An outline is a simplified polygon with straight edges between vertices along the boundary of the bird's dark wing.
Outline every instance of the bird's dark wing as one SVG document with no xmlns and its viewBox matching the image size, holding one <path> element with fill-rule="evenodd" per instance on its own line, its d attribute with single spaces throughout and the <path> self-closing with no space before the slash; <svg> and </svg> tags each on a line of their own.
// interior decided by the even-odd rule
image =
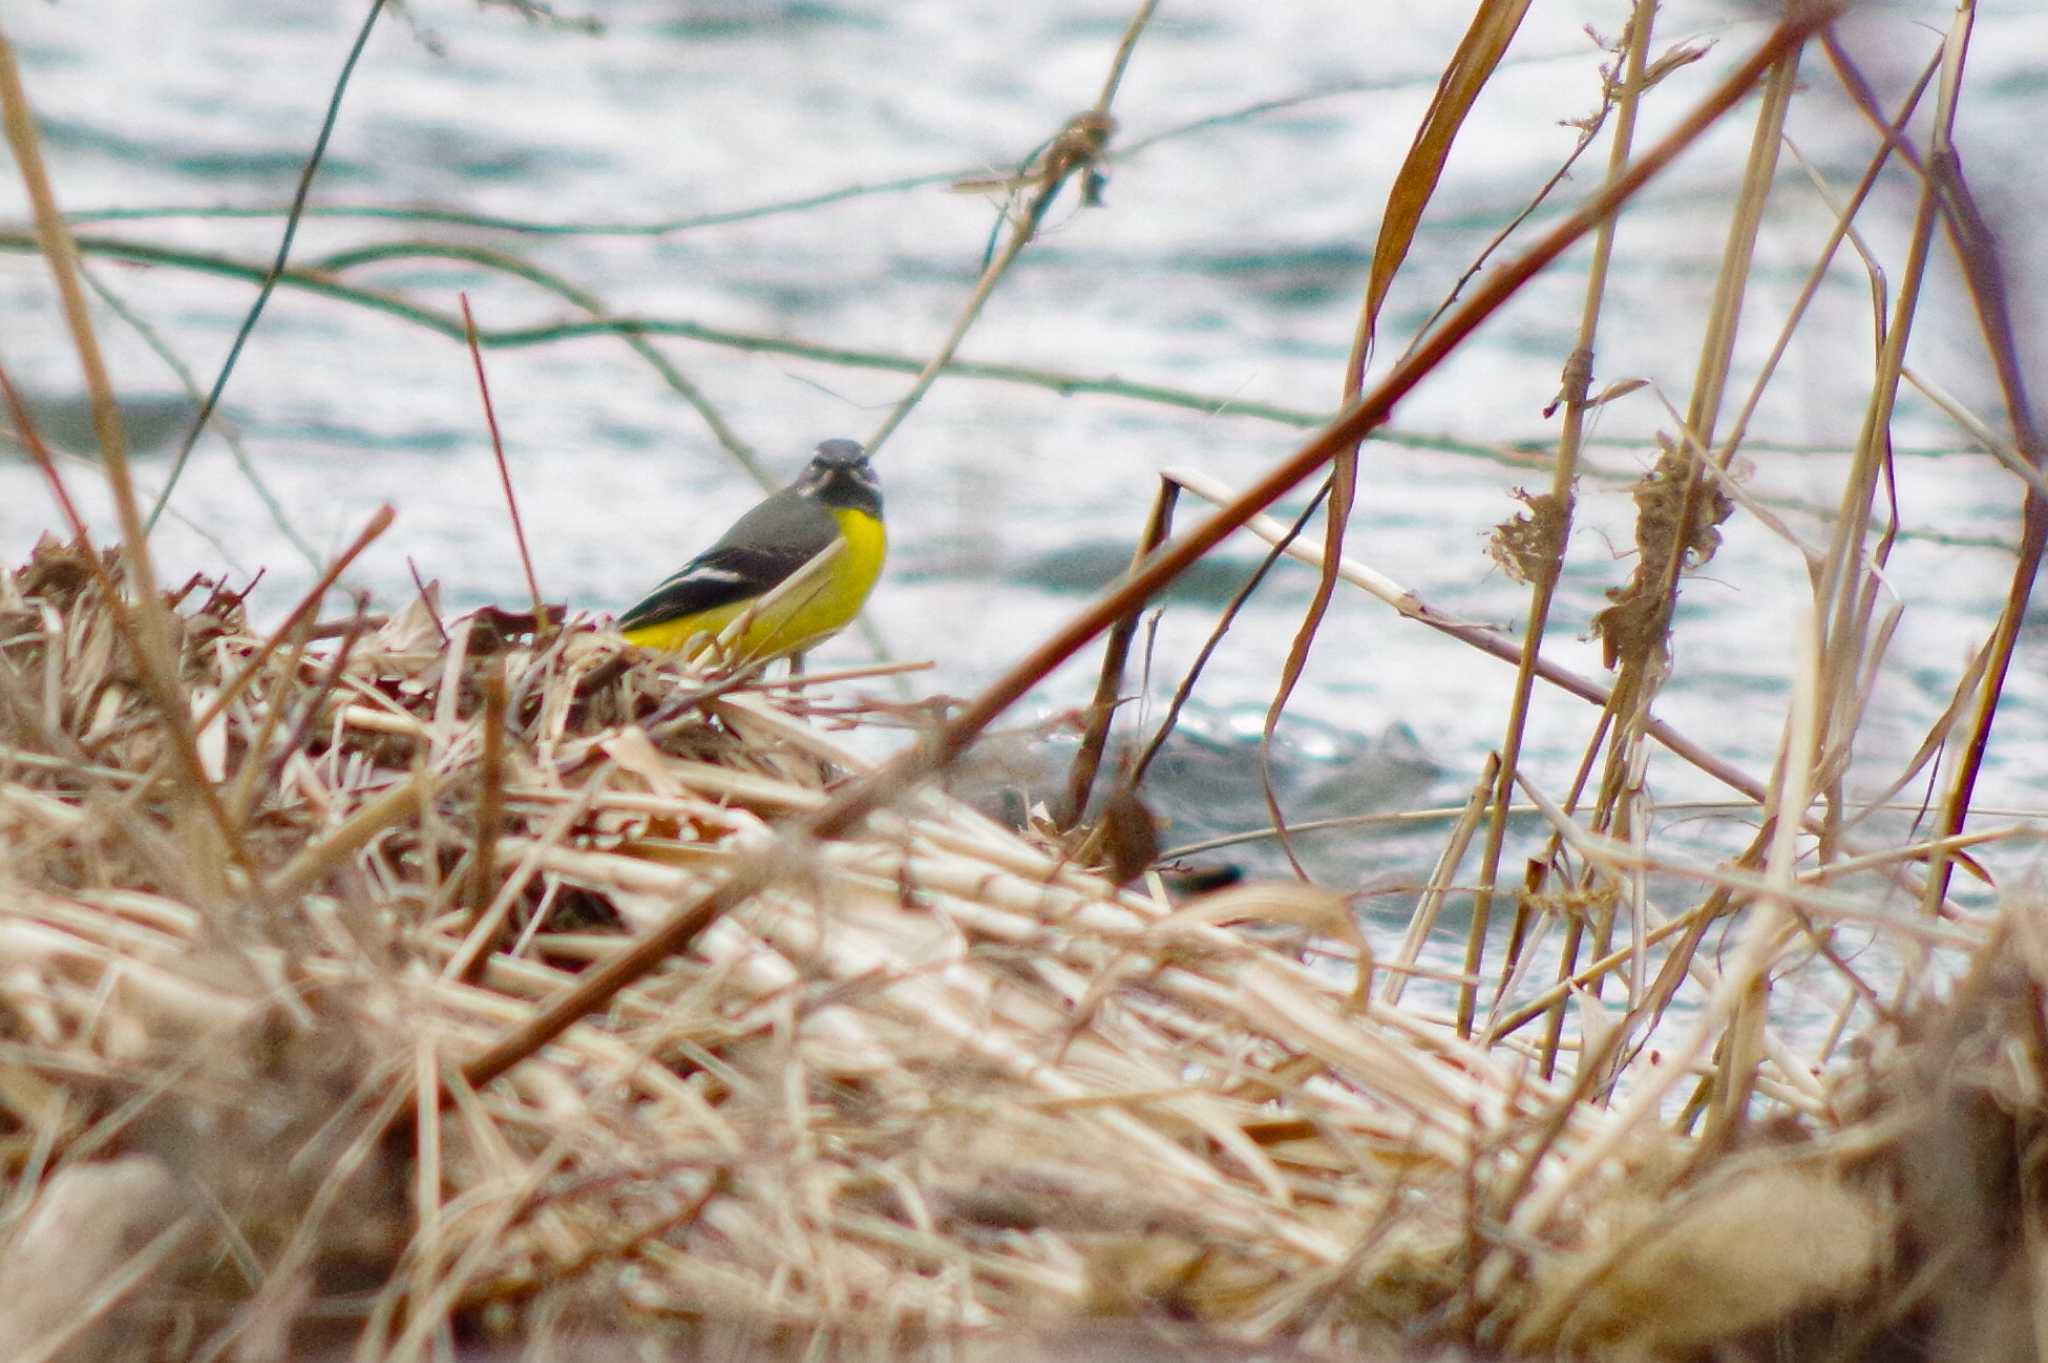
<svg viewBox="0 0 2048 1363">
<path fill-rule="evenodd" d="M 632 631 L 740 602 L 767 592 L 832 544 L 838 532 L 835 520 L 812 499 L 785 488 L 739 519 L 717 543 L 678 570 L 618 619 L 622 631 Z"/>
</svg>

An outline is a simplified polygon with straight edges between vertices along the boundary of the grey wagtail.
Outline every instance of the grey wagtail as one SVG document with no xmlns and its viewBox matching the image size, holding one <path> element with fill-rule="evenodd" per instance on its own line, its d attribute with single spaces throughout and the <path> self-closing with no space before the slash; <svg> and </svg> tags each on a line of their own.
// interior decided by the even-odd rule
<svg viewBox="0 0 2048 1363">
<path fill-rule="evenodd" d="M 744 514 L 718 541 L 683 566 L 619 618 L 618 627 L 630 643 L 662 651 L 685 648 L 700 634 L 714 639 L 751 612 L 725 650 L 728 657 L 745 661 L 766 660 L 802 652 L 842 628 L 856 616 L 880 574 L 887 549 L 879 481 L 860 444 L 842 438 L 825 440 L 797 479 Z"/>
</svg>

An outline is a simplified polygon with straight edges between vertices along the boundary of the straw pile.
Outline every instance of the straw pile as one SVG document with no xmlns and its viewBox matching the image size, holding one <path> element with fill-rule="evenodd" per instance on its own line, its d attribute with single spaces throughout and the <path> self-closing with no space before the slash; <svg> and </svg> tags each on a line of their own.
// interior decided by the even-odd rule
<svg viewBox="0 0 2048 1363">
<path fill-rule="evenodd" d="M 1340 899 L 1304 887 L 1240 888 L 1178 906 L 1105 883 L 933 789 L 903 799 L 850 836 L 784 855 L 774 887 L 713 924 L 681 955 L 488 1086 L 466 1085 L 461 1065 L 737 860 L 776 844 L 775 825 L 864 764 L 804 716 L 800 692 L 738 689 L 703 699 L 705 678 L 635 656 L 586 624 L 507 644 L 476 617 L 442 631 L 426 601 L 361 636 L 310 648 L 250 634 L 234 593 L 200 582 L 178 594 L 178 660 L 202 757 L 236 851 L 224 863 L 198 796 L 173 778 L 166 730 L 129 664 L 88 550 L 48 544 L 0 585 L 0 877 L 0 1137 L 11 1193 L 0 1324 L 8 1357 L 282 1357 L 289 1344 L 354 1341 L 359 1357 L 421 1358 L 451 1330 L 532 1340 L 656 1330 L 726 1356 L 744 1347 L 900 1350 L 1109 1317 L 1178 1323 L 1236 1340 L 1380 1348 L 1405 1337 L 1679 1357 L 1802 1312 L 1839 1338 L 1883 1266 L 1916 1249 L 1896 1234 L 1899 1198 L 1955 1213 L 1944 1141 L 2037 1156 L 2044 1106 L 2039 1026 L 2048 955 L 2004 942 L 1958 1014 L 1864 1071 L 1842 1136 L 1709 1154 L 1534 1076 L 1513 1049 L 1460 1043 L 1440 1019 L 1368 996 L 1374 969 Z M 1920 1071 L 1971 1087 L 1972 1106 L 1926 1105 Z M 2012 1235 L 2034 1245 L 2041 1206 L 2033 1186 Z M 1973 1053 L 1972 1079 L 1927 1054 Z"/>
<path fill-rule="evenodd" d="M 1016 696 L 1106 630 L 1102 725 L 1142 603 L 1235 527 L 1286 540 L 1260 513 L 1309 476 L 1332 472 L 1329 546 L 1340 542 L 1359 442 L 1519 287 L 1577 244 L 1593 246 L 1550 475 L 1491 546 L 1531 599 L 1520 648 L 1432 606 L 1388 574 L 1293 543 L 1323 574 L 1288 676 L 1340 580 L 1451 639 L 1523 667 L 1497 760 L 1482 772 L 1397 945 L 1375 957 L 1340 894 L 1254 885 L 1176 904 L 1156 877 L 1125 891 L 1076 861 L 1118 836 L 1003 829 L 943 792 L 876 778 L 829 726 L 877 721 L 883 708 L 642 657 L 596 627 L 488 612 L 444 625 L 429 594 L 397 616 L 253 631 L 233 590 L 197 579 L 158 601 L 112 387 L 12 53 L 0 35 L 0 110 L 38 229 L 0 237 L 47 260 L 78 352 L 125 553 L 98 552 L 3 370 L 0 397 L 79 538 L 0 576 L 0 1360 L 515 1357 L 1177 1357 L 1186 1344 L 1262 1358 L 1411 1352 L 1632 1359 L 2015 1359 L 2048 1357 L 2048 934 L 2036 905 L 1950 894 L 1974 847 L 2039 831 L 1979 827 L 1974 790 L 2047 544 L 2043 441 L 2024 394 L 2009 263 L 1952 150 L 1973 10 L 1962 6 L 1941 58 L 1932 136 L 1916 157 L 1918 94 L 1859 73 L 1824 4 L 1801 4 L 1648 143 L 1635 112 L 1706 48 L 1654 38 L 1655 3 L 1637 0 L 1573 160 L 1611 123 L 1609 174 L 1484 273 L 1381 375 L 1346 370 L 1344 411 L 1191 531 L 1170 533 L 1181 472 L 1155 502 L 1138 566 L 919 749 L 956 753 Z M 2007 605 L 1914 753 L 1869 798 L 1855 749 L 1904 609 L 1894 539 L 1955 528 L 1900 499 L 1890 421 L 1907 387 L 1906 343 L 1945 229 L 2004 400 L 2003 427 L 1922 391 L 2028 481 Z M 1647 382 L 1592 370 L 1615 230 L 1637 189 L 1736 109 L 1756 110 L 1684 419 L 1636 490 L 1635 565 L 1596 618 L 1613 685 L 1565 673 L 1544 648 L 1566 564 L 1606 550 L 1573 515 L 1592 414 Z M 1798 596 L 1796 668 L 1774 760 L 1744 772 L 1663 720 L 1681 585 L 1715 558 L 1723 521 L 1740 512 L 1795 548 Z M 1738 456 L 1783 354 L 1842 371 L 1843 335 L 1805 323 L 1848 240 L 1879 298 L 1866 411 L 1821 536 L 1743 486 Z M 90 253 L 261 281 L 249 328 L 277 283 L 472 338 L 438 299 L 349 282 L 375 260 L 443 259 L 554 291 L 580 319 L 490 340 L 616 332 L 745 456 L 715 411 L 648 338 L 710 335 L 697 319 L 606 316 L 587 290 L 470 236 L 510 225 L 496 218 L 451 242 L 377 240 L 304 269 L 101 235 Z M 1798 53 L 1813 38 L 1879 137 L 1751 393 L 1735 338 L 1781 310 L 1746 300 L 1777 203 L 1789 112 L 1826 79 Z M 1101 93 L 1011 183 L 1005 233 L 943 346 L 917 359 L 774 340 L 777 351 L 922 373 L 880 428 L 894 431 L 945 364 L 1070 177 L 1097 199 L 1119 80 L 1155 6 L 1146 0 L 1118 43 Z M 1526 7 L 1481 4 L 1387 198 L 1351 354 L 1364 358 L 1455 139 Z M 1652 742 L 1734 791 L 1741 850 L 1706 863 L 1674 844 L 1650 782 Z M 1539 677 L 1603 708 L 1570 793 L 1537 787 L 1518 759 Z M 1470 905 L 1455 1012 L 1400 990 L 1446 904 Z M 1918 202 L 1908 250 L 1881 264 L 1857 226 L 1896 153 Z M 1112 377 L 996 367 L 1010 381 L 1142 396 Z M 1517 878 L 1507 829 L 1523 794 L 1548 834 Z M 1144 400 L 1242 411 L 1236 397 L 1145 388 Z M 1642 269 L 1672 265 L 1659 233 L 1631 233 Z M 1939 812 L 1891 801 L 1931 781 Z M 326 568 L 325 588 L 390 518 Z"/>
</svg>

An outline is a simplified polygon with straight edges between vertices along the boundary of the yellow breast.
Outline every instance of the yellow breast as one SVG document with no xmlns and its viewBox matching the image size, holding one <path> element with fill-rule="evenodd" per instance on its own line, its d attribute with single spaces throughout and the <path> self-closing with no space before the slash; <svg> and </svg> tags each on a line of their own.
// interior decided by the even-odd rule
<svg viewBox="0 0 2048 1363">
<path fill-rule="evenodd" d="M 785 621 L 762 635 L 762 644 L 775 655 L 801 651 L 843 628 L 855 618 L 877 582 L 886 557 L 886 532 L 882 520 L 858 509 L 832 509 L 832 514 L 847 545 L 812 588 L 798 588 Z M 751 647 L 741 650 L 744 656 L 760 656 L 763 648 Z M 754 628 L 747 633 L 750 642 L 756 637 Z"/>
</svg>

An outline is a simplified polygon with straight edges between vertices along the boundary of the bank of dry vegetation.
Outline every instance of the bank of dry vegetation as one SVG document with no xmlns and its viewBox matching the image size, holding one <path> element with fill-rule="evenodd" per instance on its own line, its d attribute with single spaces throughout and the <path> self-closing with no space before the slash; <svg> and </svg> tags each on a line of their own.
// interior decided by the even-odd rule
<svg viewBox="0 0 2048 1363">
<path fill-rule="evenodd" d="M 2016 386 L 2000 448 L 2027 486 L 2013 595 L 1910 771 L 1939 797 L 1917 827 L 1878 819 L 1846 786 L 1848 753 L 1897 620 L 1886 595 L 1886 431 L 1915 293 L 1879 318 L 1870 419 L 1831 539 L 1805 548 L 1813 615 L 1774 768 L 1744 773 L 1656 718 L 1681 582 L 1712 558 L 1728 517 L 1775 518 L 1729 474 L 1749 410 L 1728 380 L 1734 318 L 1785 115 L 1802 79 L 1856 84 L 1823 14 L 1801 8 L 1658 149 L 1631 146 L 1635 101 L 1699 54 L 1654 47 L 1646 3 L 1612 53 L 1612 174 L 1581 211 L 1481 285 L 1438 333 L 1257 488 L 1209 489 L 1225 509 L 1171 540 L 1172 496 L 1154 518 L 1164 549 L 994 692 L 941 714 L 864 699 L 859 678 L 789 680 L 646 657 L 583 614 L 442 614 L 433 593 L 335 615 L 317 592 L 277 628 L 256 629 L 226 583 L 154 584 L 116 445 L 107 450 L 127 529 L 120 547 L 52 536 L 0 583 L 0 1358 L 429 1358 L 477 1347 L 507 1356 L 1144 1357 L 1203 1346 L 1234 1356 L 1392 1357 L 1415 1349 L 1614 1358 L 2024 1358 L 2048 1342 L 2048 922 L 2025 892 L 1959 905 L 1953 880 L 1981 878 L 1970 792 L 2043 544 L 2038 445 Z M 1601 243 L 1581 341 L 1593 353 L 1609 224 L 1644 169 L 1755 92 L 1756 140 L 1695 397 L 1638 491 L 1637 557 L 1597 625 L 1612 673 L 1596 681 L 1535 661 L 1404 940 L 1367 940 L 1344 893 L 1294 881 L 1180 894 L 1130 853 L 1133 801 L 1108 799 L 1123 828 L 1001 827 L 949 792 L 946 767 L 1015 694 L 1106 625 L 1128 626 L 1155 587 L 1306 474 L 1333 470 L 1332 516 L 1348 510 L 1358 438 L 1511 288 L 1583 236 Z M 1568 368 L 1556 483 L 1502 525 L 1495 558 L 1532 592 L 1526 631 L 1510 640 L 1456 622 L 1310 543 L 1329 590 L 1377 590 L 1407 618 L 1514 662 L 1537 659 L 1571 526 L 1578 440 L 1600 395 Z M 1937 78 L 1932 148 L 1872 136 L 1871 172 L 1918 176 L 1931 206 L 1921 239 L 1955 250 L 2002 375 L 2015 374 L 1992 241 L 1973 229 L 1967 182 L 1941 152 L 1960 87 Z M 1754 842 L 1713 866 L 1661 847 L 1647 821 L 1643 755 L 1652 744 L 1726 782 L 1753 816 Z M 1374 273 L 1395 270 L 1459 119 L 1513 35 L 1512 6 L 1484 5 L 1394 194 Z M 1578 789 L 1538 789 L 1516 760 L 1528 708 L 1562 687 L 1607 712 Z M 996 276 L 1025 244 L 1054 186 L 1112 146 L 1109 94 L 1041 157 Z M 25 128 L 22 90 L 9 81 L 10 129 L 59 281 L 74 267 Z M 1420 942 L 1469 904 L 1464 970 L 1418 989 Z M 879 767 L 843 743 L 849 725 L 913 731 L 909 754 Z M 1509 859 L 1512 801 L 1536 806 L 1548 838 Z M 1784 1032 L 1785 995 L 1833 1009 L 1834 1026 Z M 18 404 L 7 423 L 27 450 L 41 447 Z"/>
</svg>

